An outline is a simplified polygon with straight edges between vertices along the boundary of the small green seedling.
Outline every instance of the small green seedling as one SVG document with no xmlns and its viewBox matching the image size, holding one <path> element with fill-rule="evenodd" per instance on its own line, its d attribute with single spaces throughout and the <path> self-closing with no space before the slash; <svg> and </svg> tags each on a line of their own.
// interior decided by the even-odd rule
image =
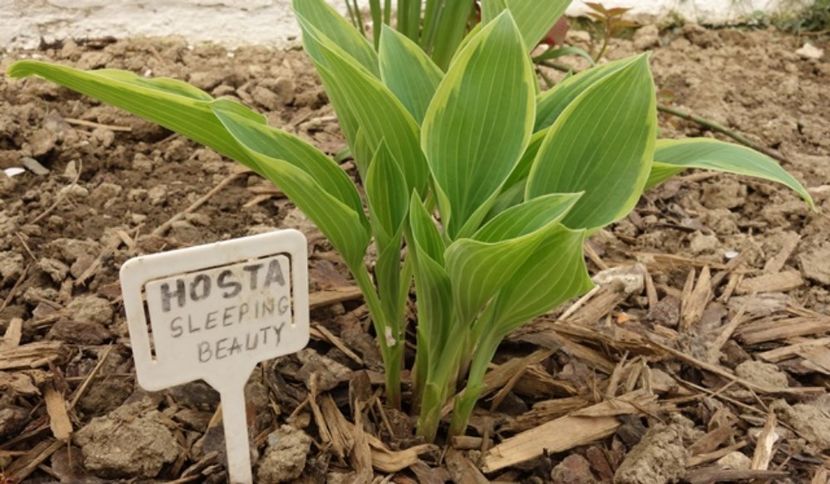
<svg viewBox="0 0 830 484">
<path fill-rule="evenodd" d="M 646 54 L 597 66 L 564 80 L 547 92 L 538 92 L 528 46 L 536 46 L 568 5 L 564 1 L 542 16 L 536 0 L 484 0 L 482 24 L 465 37 L 444 68 L 407 35 L 385 26 L 379 34 L 378 49 L 323 0 L 294 0 L 294 8 L 302 27 L 305 48 L 316 66 L 336 113 L 366 191 L 363 198 L 351 178 L 330 158 L 297 137 L 267 125 L 264 117 L 236 102 L 217 98 L 185 83 L 170 79 L 150 79 L 119 70 L 87 71 L 31 60 L 14 63 L 8 73 L 13 77 L 37 75 L 159 123 L 244 164 L 275 183 L 314 222 L 338 250 L 365 296 L 386 368 L 386 397 L 391 405 L 400 406 L 407 322 L 406 308 L 413 282 L 417 305 L 416 352 L 412 368 L 419 434 L 431 442 L 436 436 L 446 408 L 452 408 L 450 433 L 463 433 L 483 388 L 485 371 L 506 334 L 593 287 L 583 258 L 583 243 L 590 234 L 628 215 L 645 190 L 688 168 L 712 169 L 763 178 L 788 186 L 813 205 L 805 188 L 770 158 L 746 148 L 708 139 L 658 140 L 655 89 Z M 365 256 L 372 242 L 377 255 L 370 270 Z"/>
</svg>

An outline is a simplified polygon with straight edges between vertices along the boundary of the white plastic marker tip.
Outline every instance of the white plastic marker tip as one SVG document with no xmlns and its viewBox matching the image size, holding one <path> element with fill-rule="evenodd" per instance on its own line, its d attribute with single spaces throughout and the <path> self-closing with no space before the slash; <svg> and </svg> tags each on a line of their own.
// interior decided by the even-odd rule
<svg viewBox="0 0 830 484">
<path fill-rule="evenodd" d="M 309 312 L 306 237 L 297 230 L 285 230 L 130 259 L 121 268 L 120 278 L 138 382 L 146 390 L 155 391 L 201 379 L 220 392 L 230 480 L 235 484 L 250 484 L 252 480 L 244 388 L 251 373 L 259 362 L 299 351 L 307 345 L 309 338 Z"/>
</svg>

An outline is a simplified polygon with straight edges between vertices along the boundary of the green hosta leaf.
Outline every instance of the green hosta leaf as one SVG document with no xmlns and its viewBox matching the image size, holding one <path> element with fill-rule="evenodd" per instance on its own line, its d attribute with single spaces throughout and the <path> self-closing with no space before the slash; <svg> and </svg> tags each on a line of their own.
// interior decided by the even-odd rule
<svg viewBox="0 0 830 484">
<path fill-rule="evenodd" d="M 784 169 L 774 160 L 765 155 L 746 147 L 707 138 L 693 138 L 676 140 L 658 140 L 654 156 L 655 164 L 648 182 L 649 188 L 686 169 L 693 168 L 720 171 L 760 178 L 782 184 L 796 192 L 813 208 L 814 203 L 810 195 L 801 183 Z"/>
<path fill-rule="evenodd" d="M 556 231 L 560 221 L 579 199 L 580 194 L 557 194 L 537 198 L 506 210 L 489 222 L 476 233 L 474 239 L 459 239 L 448 247 L 445 254 L 447 271 L 450 277 L 457 315 L 460 322 L 466 324 L 472 322 L 498 292 L 535 251 L 539 245 Z"/>
<path fill-rule="evenodd" d="M 548 193 L 562 193 L 584 191 L 584 195 L 562 223 L 571 228 L 595 228 L 604 226 L 624 216 L 633 208 L 645 185 L 652 165 L 656 135 L 656 103 L 654 86 L 649 69 L 647 56 L 643 55 L 635 58 L 623 67 L 599 80 L 580 95 L 565 109 L 548 132 L 530 172 L 525 197 L 532 198 Z"/>
<path fill-rule="evenodd" d="M 317 29 L 298 16 L 304 31 L 304 41 L 313 47 L 313 57 L 326 87 L 334 86 L 338 100 L 335 106 L 339 116 L 342 111 L 357 122 L 369 148 L 374 153 L 384 140 L 390 152 L 404 174 L 409 188 L 422 192 L 426 189 L 428 170 L 418 142 L 418 125 L 397 97 L 378 79 L 351 59 L 335 44 Z"/>
<path fill-rule="evenodd" d="M 481 0 L 481 6 L 482 22 L 486 23 L 491 21 L 497 17 L 502 12 L 508 8 L 507 5 L 506 0 Z"/>
<path fill-rule="evenodd" d="M 497 192 L 514 167 L 528 143 L 534 115 L 534 77 L 529 58 L 524 52 L 519 33 L 509 14 L 505 13 L 485 26 L 455 59 L 429 106 L 422 128 L 422 146 L 437 184 L 449 204 L 443 215 L 450 236 L 454 237 L 477 210 Z"/>
<path fill-rule="evenodd" d="M 474 235 L 473 239 L 480 242 L 497 242 L 509 238 L 521 237 L 541 228 L 548 224 L 562 220 L 567 213 L 572 209 L 582 195 L 583 194 L 554 194 L 542 196 L 510 208 L 495 217 L 478 230 Z"/>
<path fill-rule="evenodd" d="M 414 241 L 419 247 L 419 252 L 424 254 L 443 266 L 444 261 L 444 252 L 446 247 L 434 221 L 421 202 L 417 195 L 413 194 L 410 203 L 410 225 Z"/>
<path fill-rule="evenodd" d="M 429 372 L 430 365 L 437 363 L 428 359 L 440 355 L 443 347 L 447 342 L 452 320 L 452 294 L 451 284 L 443 263 L 444 244 L 432 218 L 416 195 L 412 195 L 409 214 L 412 240 L 409 249 L 415 265 L 415 285 L 417 293 L 418 328 L 418 348 L 416 365 L 419 388 L 423 388 L 424 380 Z"/>
<path fill-rule="evenodd" d="M 339 46 L 353 59 L 374 75 L 378 76 L 378 60 L 377 55 L 370 42 L 341 15 L 323 0 L 293 0 L 293 8 L 296 14 L 318 30 L 325 33 L 326 37 Z"/>
<path fill-rule="evenodd" d="M 10 76 L 16 78 L 35 75 L 128 111 L 212 148 L 222 154 L 238 161 L 253 169 L 257 169 L 245 151 L 241 149 L 216 118 L 210 106 L 214 99 L 208 94 L 182 81 L 164 78 L 145 78 L 127 71 L 109 69 L 88 71 L 38 61 L 27 60 L 14 63 L 7 72 Z M 241 116 L 258 123 L 265 123 L 264 117 L 237 103 L 226 101 L 226 106 Z"/>
<path fill-rule="evenodd" d="M 644 190 L 646 191 L 659 185 L 686 170 L 687 168 L 663 163 L 655 161 L 652 166 L 646 186 Z"/>
<path fill-rule="evenodd" d="M 539 131 L 551 126 L 570 103 L 589 87 L 599 80 L 616 71 L 630 63 L 631 59 L 624 59 L 588 69 L 561 81 L 551 89 L 540 94 L 537 99 L 537 110 L 534 131 Z"/>
<path fill-rule="evenodd" d="M 417 44 L 402 34 L 384 24 L 379 53 L 381 77 L 388 88 L 394 93 L 416 120 L 420 124 L 444 74 Z"/>
<path fill-rule="evenodd" d="M 401 227 L 398 232 L 382 239 L 376 236 L 377 252 L 374 274 L 379 296 L 388 322 L 397 329 L 401 327 L 403 312 L 408 294 L 401 291 L 401 285 L 406 284 L 408 289 L 411 282 L 410 280 L 403 281 L 401 274 L 401 246 L 403 227 Z M 396 341 L 401 341 L 402 334 L 398 332 L 391 334 Z"/>
<path fill-rule="evenodd" d="M 218 102 L 212 108 L 228 132 L 257 164 L 262 174 L 279 186 L 294 203 L 307 215 L 330 240 L 351 268 L 359 267 L 363 262 L 363 258 L 370 239 L 370 231 L 355 188 L 342 170 L 331 160 L 296 138 L 262 124 L 253 122 L 226 108 L 224 103 Z"/>
<path fill-rule="evenodd" d="M 381 144 L 369 169 L 365 184 L 365 188 L 372 219 L 377 228 L 374 232 L 385 238 L 393 238 L 397 236 L 397 249 L 400 250 L 400 235 L 401 227 L 406 218 L 409 205 L 406 182 L 403 175 L 391 155 L 385 143 Z"/>
<path fill-rule="evenodd" d="M 505 9 L 509 9 L 517 24 L 522 35 L 523 41 L 529 51 L 535 48 L 561 16 L 562 16 L 572 0 L 483 0 L 482 4 L 485 21 L 492 19 L 497 14 Z"/>
<path fill-rule="evenodd" d="M 584 230 L 574 231 L 561 226 L 539 245 L 498 294 L 493 305 L 493 323 L 498 334 L 505 335 L 524 323 L 551 310 L 569 299 L 585 293 L 593 287 L 585 265 L 582 249 L 585 234 Z"/>
</svg>

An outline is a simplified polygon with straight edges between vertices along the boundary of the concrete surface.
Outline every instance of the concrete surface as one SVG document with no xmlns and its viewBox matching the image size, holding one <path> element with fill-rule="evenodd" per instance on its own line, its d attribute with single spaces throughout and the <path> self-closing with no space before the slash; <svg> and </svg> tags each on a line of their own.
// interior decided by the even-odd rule
<svg viewBox="0 0 830 484">
<path fill-rule="evenodd" d="M 65 38 L 73 38 L 181 35 L 193 41 L 214 41 L 230 46 L 249 44 L 288 45 L 296 41 L 299 32 L 290 10 L 290 0 L 0 0 L 0 48 L 36 47 L 42 38 L 48 41 Z M 793 8 L 792 6 L 809 0 L 601 0 L 605 5 L 633 7 L 632 14 L 652 19 L 674 14 L 703 23 L 727 23 L 739 21 L 758 12 L 769 14 Z M 575 0 L 569 11 L 573 15 L 585 12 L 583 0 Z M 342 8 L 344 0 L 328 0 Z"/>
</svg>

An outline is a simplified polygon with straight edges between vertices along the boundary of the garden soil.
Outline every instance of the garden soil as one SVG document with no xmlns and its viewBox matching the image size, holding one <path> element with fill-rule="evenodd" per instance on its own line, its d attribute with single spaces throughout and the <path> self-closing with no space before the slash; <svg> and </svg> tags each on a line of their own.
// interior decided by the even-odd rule
<svg viewBox="0 0 830 484">
<path fill-rule="evenodd" d="M 707 118 L 776 153 L 813 194 L 818 210 L 810 211 L 794 193 L 766 181 L 692 171 L 647 193 L 631 216 L 592 237 L 588 249 L 592 273 L 601 273 L 598 290 L 510 336 L 496 357 L 486 393 L 465 436 L 435 447 L 419 445 L 406 413 L 383 406 L 381 368 L 365 310 L 338 256 L 315 228 L 270 184 L 210 151 L 154 125 L 42 81 L 0 79 L 0 169 L 24 166 L 27 171 L 11 178 L 0 174 L 0 335 L 0 475 L 10 482 L 98 482 L 127 481 L 224 482 L 224 443 L 217 394 L 199 382 L 152 394 L 136 386 L 118 279 L 119 266 L 133 256 L 291 227 L 302 229 L 309 238 L 313 333 L 308 350 L 261 365 L 247 385 L 249 424 L 259 482 L 367 482 L 388 474 L 393 482 L 500 481 L 591 483 L 717 482 L 744 479 L 778 482 L 827 482 L 830 445 L 830 338 L 830 54 L 815 60 L 796 53 L 807 40 L 828 51 L 828 39 L 795 36 L 771 30 L 711 30 L 688 24 L 661 32 L 645 27 L 631 40 L 614 40 L 608 58 L 618 58 L 650 47 L 660 103 Z M 182 78 L 217 96 L 233 96 L 265 113 L 271 124 L 299 135 L 332 155 L 345 148 L 333 112 L 303 51 L 247 47 L 233 50 L 169 39 L 67 41 L 32 51 L 3 53 L 0 67 L 25 56 L 49 59 L 84 68 L 125 68 L 142 74 Z M 693 121 L 662 115 L 661 137 L 722 136 Z M 574 43 L 587 41 L 583 32 L 571 32 Z"/>
</svg>

